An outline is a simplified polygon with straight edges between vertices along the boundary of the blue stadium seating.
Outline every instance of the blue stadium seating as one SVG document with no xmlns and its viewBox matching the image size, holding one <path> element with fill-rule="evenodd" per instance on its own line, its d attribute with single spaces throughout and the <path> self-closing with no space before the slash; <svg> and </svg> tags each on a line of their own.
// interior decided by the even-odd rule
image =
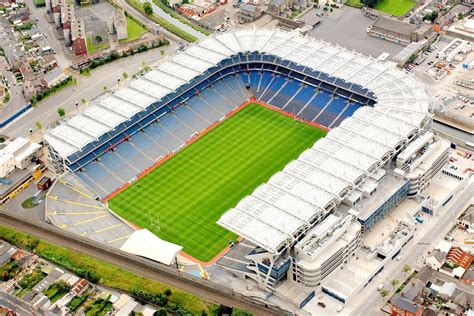
<svg viewBox="0 0 474 316">
<path fill-rule="evenodd" d="M 193 130 L 187 126 L 173 115 L 172 114 L 168 114 L 162 118 L 160 123 L 163 128 L 175 135 L 179 138 L 184 141 L 188 140 L 190 138 L 192 134 L 193 134 L 197 132 Z"/>
<path fill-rule="evenodd" d="M 174 114 L 180 120 L 185 123 L 189 126 L 194 130 L 199 132 L 209 126 L 210 122 L 201 117 L 195 112 L 192 111 L 189 107 L 185 106 L 180 106 L 178 107 L 177 107 Z"/>
<path fill-rule="evenodd" d="M 131 124 L 126 133 L 114 132 L 102 137 L 107 140 L 96 149 L 91 145 L 88 154 L 82 156 L 74 164 L 75 168 L 85 163 L 84 172 L 79 172 L 78 176 L 101 197 L 106 196 L 136 176 L 144 169 L 150 166 L 163 156 L 178 149 L 196 133 L 201 131 L 222 118 L 239 105 L 248 100 L 251 92 L 261 101 L 299 116 L 304 119 L 332 128 L 339 125 L 344 119 L 350 116 L 360 107 L 367 104 L 372 105 L 376 102 L 365 97 L 369 92 L 361 87 L 337 80 L 324 74 L 315 79 L 300 75 L 298 79 L 280 74 L 291 72 L 278 66 L 266 65 L 263 70 L 256 67 L 247 73 L 247 67 L 237 67 L 228 71 L 219 71 L 194 87 L 190 85 L 185 89 L 193 88 L 180 97 L 173 100 L 166 106 L 136 124 Z M 115 145 L 116 149 L 100 156 L 102 151 Z M 129 142 L 116 143 L 123 140 L 128 135 L 132 135 Z M 236 69 L 245 70 L 239 74 L 232 74 Z M 320 81 L 324 79 L 332 80 L 333 84 Z M 88 163 L 99 156 L 101 161 Z M 345 88 L 351 86 L 354 90 L 342 89 L 341 85 Z M 159 117 L 158 122 L 149 123 Z M 167 113 L 171 108 L 175 110 L 171 113 Z M 251 91 L 246 89 L 246 85 L 250 86 Z M 300 80 L 307 82 L 303 85 Z M 316 85 L 320 87 L 317 91 Z"/>
</svg>

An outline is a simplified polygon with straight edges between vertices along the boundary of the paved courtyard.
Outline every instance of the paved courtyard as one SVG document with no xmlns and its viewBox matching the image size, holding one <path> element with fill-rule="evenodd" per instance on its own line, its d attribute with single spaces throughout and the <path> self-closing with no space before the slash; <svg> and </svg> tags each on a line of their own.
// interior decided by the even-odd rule
<svg viewBox="0 0 474 316">
<path fill-rule="evenodd" d="M 321 18 L 323 22 L 308 33 L 312 37 L 325 40 L 332 43 L 338 44 L 344 47 L 358 51 L 362 53 L 376 57 L 385 52 L 389 53 L 393 56 L 402 50 L 404 46 L 393 43 L 380 39 L 369 36 L 366 31 L 368 27 L 375 21 L 364 16 L 361 10 L 346 6 L 340 8 L 328 13 L 328 17 L 324 16 Z M 307 25 L 312 25 L 320 18 L 315 14 L 323 11 L 319 9 L 313 9 L 308 12 L 299 19 L 305 21 Z"/>
</svg>

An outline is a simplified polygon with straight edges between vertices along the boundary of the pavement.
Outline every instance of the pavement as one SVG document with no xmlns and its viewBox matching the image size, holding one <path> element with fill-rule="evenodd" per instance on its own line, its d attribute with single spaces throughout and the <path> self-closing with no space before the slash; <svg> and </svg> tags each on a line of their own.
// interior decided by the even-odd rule
<svg viewBox="0 0 474 316">
<path fill-rule="evenodd" d="M 3 306 L 9 309 L 14 311 L 19 315 L 26 315 L 24 316 L 33 315 L 41 315 L 43 314 L 38 311 L 33 311 L 33 310 L 28 304 L 17 298 L 11 295 L 6 293 L 0 292 L 0 306 Z"/>
<path fill-rule="evenodd" d="M 118 79 L 122 79 L 122 73 L 127 72 L 130 78 L 134 72 L 135 73 L 139 71 L 143 63 L 150 65 L 163 58 L 160 53 L 161 49 L 165 51 L 165 56 L 171 53 L 177 49 L 177 43 L 171 42 L 168 46 L 150 50 L 139 54 L 117 60 L 93 70 L 89 76 L 76 75 L 77 85 L 67 87 L 39 103 L 37 107 L 30 110 L 20 117 L 2 129 L 0 129 L 0 133 L 17 137 L 28 137 L 30 128 L 35 129 L 35 122 L 41 122 L 43 129 L 58 119 L 57 108 L 62 106 L 68 115 L 75 111 L 79 110 L 82 105 L 81 101 L 83 98 L 89 101 L 104 93 L 104 86 L 108 89 L 117 85 Z M 79 109 L 75 107 L 75 102 L 79 102 Z M 34 133 L 39 133 L 42 131 L 38 131 Z"/>
</svg>

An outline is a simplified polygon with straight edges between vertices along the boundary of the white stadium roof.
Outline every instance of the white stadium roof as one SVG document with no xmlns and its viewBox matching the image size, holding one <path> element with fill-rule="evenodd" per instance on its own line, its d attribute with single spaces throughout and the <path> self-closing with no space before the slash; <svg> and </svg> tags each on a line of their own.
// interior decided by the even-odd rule
<svg viewBox="0 0 474 316">
<path fill-rule="evenodd" d="M 104 126 L 111 130 L 137 113 L 137 107 L 143 109 L 190 80 L 210 68 L 223 59 L 239 52 L 256 51 L 268 53 L 361 86 L 373 91 L 377 99 L 377 106 L 397 111 L 403 110 L 408 112 L 422 114 L 413 116 L 412 122 L 407 122 L 407 115 L 401 121 L 418 126 L 419 120 L 429 110 L 430 102 L 425 89 L 415 77 L 395 68 L 393 64 L 380 61 L 376 59 L 326 42 L 303 36 L 296 32 L 288 32 L 276 29 L 246 30 L 232 30 L 228 32 L 208 37 L 196 44 L 190 45 L 184 51 L 170 57 L 142 77 L 130 80 L 127 85 L 108 93 L 119 97 L 123 102 L 116 101 L 117 98 L 94 102 L 87 110 L 87 116 L 101 124 L 91 124 L 91 128 L 97 127 L 97 131 L 91 131 L 91 135 L 104 134 Z M 46 131 L 45 138 L 54 147 L 58 154 L 64 158 L 82 149 L 90 140 L 72 144 L 68 142 L 68 138 L 74 138 L 75 131 L 71 130 L 60 131 L 55 128 Z M 106 108 L 117 115 L 94 109 L 95 108 Z M 404 131 L 405 125 L 401 125 L 397 130 Z M 85 117 L 78 115 L 77 122 Z"/>
<path fill-rule="evenodd" d="M 156 261 L 168 265 L 174 263 L 175 259 L 182 249 L 182 247 L 178 245 L 162 240 L 145 228 L 132 233 L 121 247 L 120 250 Z"/>
<path fill-rule="evenodd" d="M 289 229 L 278 227 L 262 208 L 276 210 L 289 218 L 296 218 L 308 222 L 340 199 L 340 192 L 347 186 L 353 188 L 381 165 L 381 159 L 388 153 L 392 154 L 427 121 L 432 101 L 423 85 L 414 76 L 396 68 L 395 64 L 378 60 L 327 42 L 304 36 L 296 31 L 289 32 L 277 29 L 233 29 L 227 32 L 212 35 L 195 44 L 190 44 L 181 52 L 167 58 L 142 77 L 130 79 L 125 85 L 94 101 L 84 112 L 54 128 L 48 129 L 44 138 L 62 158 L 66 158 L 107 132 L 112 130 L 119 124 L 130 119 L 136 113 L 212 67 L 222 60 L 235 54 L 255 51 L 273 55 L 370 90 L 377 103 L 372 107 L 362 107 L 325 138 L 317 142 L 313 149 L 305 150 L 293 165 L 302 170 L 298 174 L 282 172 L 272 177 L 269 183 L 258 188 L 251 194 L 267 204 L 252 203 L 260 213 L 256 216 L 248 209 L 244 210 L 237 207 L 224 214 L 219 221 L 221 225 L 259 245 L 269 251 L 275 252 L 290 239 Z M 318 184 L 315 180 L 318 173 L 325 178 Z M 317 170 L 301 167 L 303 163 Z M 351 137 L 344 136 L 344 131 L 348 131 Z M 293 206 L 301 204 L 301 209 Z"/>
</svg>

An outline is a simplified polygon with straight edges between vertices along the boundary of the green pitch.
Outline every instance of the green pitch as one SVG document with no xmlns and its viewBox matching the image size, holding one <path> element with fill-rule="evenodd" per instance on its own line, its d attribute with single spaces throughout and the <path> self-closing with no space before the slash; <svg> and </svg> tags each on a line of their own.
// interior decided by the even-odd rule
<svg viewBox="0 0 474 316">
<path fill-rule="evenodd" d="M 110 200 L 109 204 L 110 208 L 124 218 L 141 227 L 148 229 L 163 239 L 183 246 L 186 253 L 202 261 L 209 261 L 228 245 L 229 241 L 237 238 L 234 234 L 215 223 L 225 211 L 233 207 L 244 197 L 299 155 L 303 150 L 312 146 L 317 139 L 325 136 L 326 132 L 307 124 L 299 122 L 291 118 L 257 104 L 250 104 L 220 124 L 209 132 Z"/>
<path fill-rule="evenodd" d="M 391 14 L 395 16 L 400 16 L 406 13 L 414 6 L 416 2 L 413 0 L 379 0 L 374 7 L 376 9 L 386 13 Z"/>
</svg>

